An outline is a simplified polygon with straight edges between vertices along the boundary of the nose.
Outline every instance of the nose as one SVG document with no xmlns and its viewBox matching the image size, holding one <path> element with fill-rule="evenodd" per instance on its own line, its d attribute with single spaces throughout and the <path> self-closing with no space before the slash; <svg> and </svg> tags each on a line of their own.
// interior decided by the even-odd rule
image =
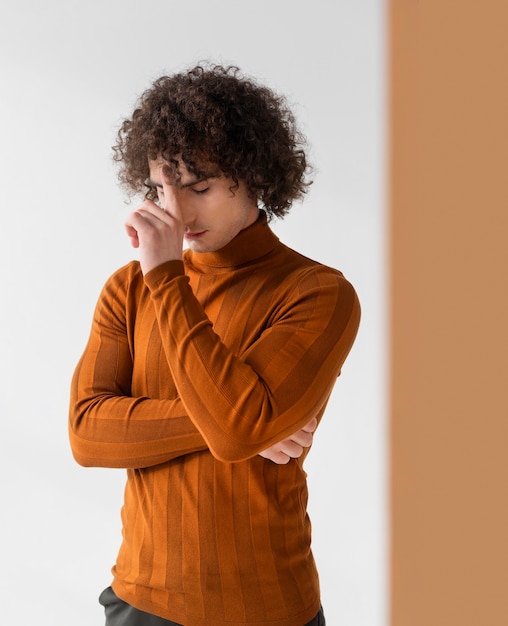
<svg viewBox="0 0 508 626">
<path fill-rule="evenodd" d="M 185 195 L 174 185 L 169 185 L 163 184 L 164 195 L 163 208 L 167 213 L 183 223 L 187 229 L 194 220 L 194 217 L 187 202 L 185 202 Z"/>
</svg>

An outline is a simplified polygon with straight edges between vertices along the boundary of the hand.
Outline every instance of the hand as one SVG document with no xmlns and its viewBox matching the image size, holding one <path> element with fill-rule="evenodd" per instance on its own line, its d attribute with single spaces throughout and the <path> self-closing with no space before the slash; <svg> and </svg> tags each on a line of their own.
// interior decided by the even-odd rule
<svg viewBox="0 0 508 626">
<path fill-rule="evenodd" d="M 260 453 L 258 455 L 277 464 L 287 464 L 291 458 L 299 458 L 303 453 L 305 448 L 310 447 L 313 441 L 313 433 L 317 426 L 317 420 L 314 418 L 300 430 L 296 432 L 288 438 L 277 443 Z"/>
<path fill-rule="evenodd" d="M 129 215 L 125 223 L 126 232 L 134 248 L 139 248 L 141 269 L 144 275 L 164 262 L 172 260 L 182 260 L 184 227 L 179 214 L 170 214 L 150 200 L 146 200 L 143 204 Z"/>
</svg>

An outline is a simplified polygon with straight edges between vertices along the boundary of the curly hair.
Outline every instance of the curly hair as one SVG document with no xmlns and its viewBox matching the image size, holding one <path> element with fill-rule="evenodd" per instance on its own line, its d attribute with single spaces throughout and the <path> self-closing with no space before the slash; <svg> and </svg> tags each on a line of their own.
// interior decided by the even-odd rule
<svg viewBox="0 0 508 626">
<path fill-rule="evenodd" d="M 124 120 L 118 132 L 113 158 L 120 166 L 119 181 L 131 194 L 144 193 L 146 198 L 155 199 L 157 191 L 147 183 L 149 176 L 148 160 L 162 159 L 169 165 L 177 181 L 179 176 L 177 157 L 181 159 L 190 173 L 202 177 L 218 170 L 237 185 L 241 180 L 245 184 L 250 197 L 263 206 L 270 217 L 274 215 L 281 217 L 287 213 L 294 201 L 302 197 L 312 182 L 305 179 L 309 169 L 304 149 L 305 139 L 297 128 L 295 119 L 284 98 L 242 76 L 238 67 L 214 65 L 207 67 L 199 65 L 187 71 L 159 78 L 141 97 L 131 118 Z"/>
</svg>

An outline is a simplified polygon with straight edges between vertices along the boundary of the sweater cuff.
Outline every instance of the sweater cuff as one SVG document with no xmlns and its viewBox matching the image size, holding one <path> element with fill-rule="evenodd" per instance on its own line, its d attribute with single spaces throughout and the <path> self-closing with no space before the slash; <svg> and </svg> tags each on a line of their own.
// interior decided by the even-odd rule
<svg viewBox="0 0 508 626">
<path fill-rule="evenodd" d="M 184 275 L 184 268 L 183 261 L 179 260 L 173 260 L 161 264 L 149 271 L 144 277 L 144 281 L 148 288 L 152 290 L 158 287 L 160 283 Z"/>
</svg>

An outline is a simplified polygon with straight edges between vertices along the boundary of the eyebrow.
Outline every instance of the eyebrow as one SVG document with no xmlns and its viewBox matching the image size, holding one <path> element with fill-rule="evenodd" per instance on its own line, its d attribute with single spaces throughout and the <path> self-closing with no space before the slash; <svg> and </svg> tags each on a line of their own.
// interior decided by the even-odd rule
<svg viewBox="0 0 508 626">
<path fill-rule="evenodd" d="M 209 178 L 200 178 L 188 182 L 183 184 L 181 184 L 177 185 L 181 188 L 185 188 L 190 187 L 199 183 L 203 182 Z M 162 183 L 158 183 L 153 181 L 149 178 L 146 182 L 147 185 L 152 187 L 161 188 L 163 187 Z"/>
</svg>

